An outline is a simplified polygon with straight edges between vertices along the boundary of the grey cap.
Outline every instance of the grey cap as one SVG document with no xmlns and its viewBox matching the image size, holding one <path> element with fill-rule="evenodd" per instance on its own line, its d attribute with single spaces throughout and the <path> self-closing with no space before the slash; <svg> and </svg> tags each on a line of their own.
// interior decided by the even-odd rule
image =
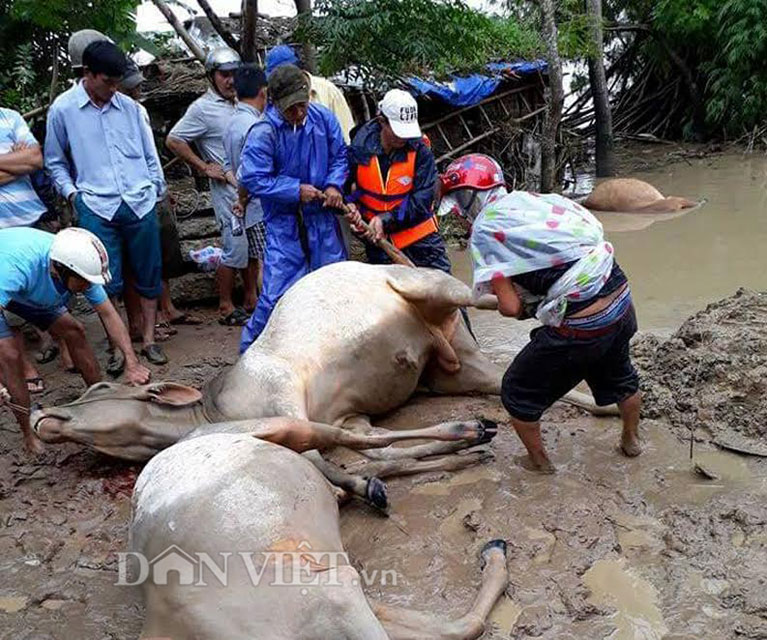
<svg viewBox="0 0 767 640">
<path fill-rule="evenodd" d="M 83 53 L 89 44 L 99 41 L 104 41 L 113 42 L 110 38 L 98 31 L 91 29 L 83 29 L 72 34 L 69 39 L 68 44 L 68 54 L 72 68 L 81 68 L 83 65 L 82 61 Z"/>
<path fill-rule="evenodd" d="M 125 73 L 120 82 L 121 86 L 126 90 L 132 90 L 145 80 L 145 78 L 135 61 L 128 59 Z"/>
<path fill-rule="evenodd" d="M 284 64 L 273 70 L 269 77 L 268 88 L 269 95 L 274 103 L 282 113 L 295 104 L 302 102 L 308 102 L 310 97 L 310 88 L 308 80 L 304 72 L 294 65 L 290 64 Z"/>
</svg>

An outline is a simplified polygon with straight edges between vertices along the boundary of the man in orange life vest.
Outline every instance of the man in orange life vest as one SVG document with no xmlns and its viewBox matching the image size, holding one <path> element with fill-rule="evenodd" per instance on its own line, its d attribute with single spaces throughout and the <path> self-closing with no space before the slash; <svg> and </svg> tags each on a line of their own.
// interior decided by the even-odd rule
<svg viewBox="0 0 767 640">
<path fill-rule="evenodd" d="M 379 116 L 358 128 L 349 150 L 350 178 L 350 201 L 355 202 L 363 218 L 370 224 L 374 238 L 381 238 L 387 235 L 395 246 L 400 249 L 418 266 L 435 268 L 449 273 L 451 267 L 444 242 L 438 232 L 433 206 L 438 175 L 433 154 L 419 127 L 416 101 L 408 92 L 396 89 L 388 92 L 379 104 Z M 391 262 L 385 253 L 376 246 L 367 243 L 366 251 L 369 262 L 379 264 Z"/>
</svg>

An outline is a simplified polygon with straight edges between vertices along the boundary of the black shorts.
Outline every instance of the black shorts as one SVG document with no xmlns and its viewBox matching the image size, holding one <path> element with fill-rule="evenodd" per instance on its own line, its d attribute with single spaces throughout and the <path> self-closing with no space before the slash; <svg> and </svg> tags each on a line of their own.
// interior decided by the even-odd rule
<svg viewBox="0 0 767 640">
<path fill-rule="evenodd" d="M 610 331 L 592 338 L 564 337 L 552 328 L 545 326 L 537 328 L 531 333 L 531 342 L 519 353 L 506 372 L 503 379 L 501 397 L 503 405 L 513 418 L 528 422 L 538 421 L 544 411 L 584 379 L 592 392 L 597 405 L 602 406 L 622 401 L 638 391 L 638 375 L 630 360 L 629 343 L 638 328 L 633 304 L 621 318 L 612 325 Z"/>
<path fill-rule="evenodd" d="M 182 255 L 176 218 L 166 198 L 157 202 L 157 211 L 160 230 L 160 239 L 162 259 L 162 280 L 168 280 L 179 277 L 185 273 L 184 260 Z"/>
</svg>

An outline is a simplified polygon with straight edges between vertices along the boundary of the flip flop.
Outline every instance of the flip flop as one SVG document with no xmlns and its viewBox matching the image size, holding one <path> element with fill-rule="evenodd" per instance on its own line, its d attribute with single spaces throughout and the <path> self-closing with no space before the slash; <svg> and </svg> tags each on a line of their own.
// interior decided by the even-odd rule
<svg viewBox="0 0 767 640">
<path fill-rule="evenodd" d="M 250 317 L 250 315 L 242 309 L 237 308 L 225 317 L 222 317 L 218 319 L 219 324 L 232 327 L 245 325 Z"/>
<path fill-rule="evenodd" d="M 36 361 L 41 364 L 45 364 L 54 360 L 59 354 L 59 347 L 55 345 L 51 345 L 37 352 L 35 356 Z"/>
<path fill-rule="evenodd" d="M 114 377 L 118 376 L 124 371 L 125 365 L 125 360 L 124 355 L 118 348 L 111 352 L 106 368 L 107 373 Z"/>
<path fill-rule="evenodd" d="M 25 380 L 27 385 L 28 391 L 31 395 L 32 394 L 42 393 L 45 389 L 44 380 L 40 377 L 32 377 Z"/>
<path fill-rule="evenodd" d="M 158 322 L 155 326 L 155 331 L 161 331 L 169 336 L 173 336 L 178 334 L 178 330 L 166 322 Z"/>
<path fill-rule="evenodd" d="M 183 314 L 169 321 L 169 325 L 200 325 L 204 323 L 204 319 L 202 317 L 189 313 L 183 313 Z"/>
<path fill-rule="evenodd" d="M 141 351 L 141 354 L 151 363 L 155 365 L 163 365 L 168 363 L 168 359 L 160 346 L 155 343 L 147 344 Z"/>
</svg>

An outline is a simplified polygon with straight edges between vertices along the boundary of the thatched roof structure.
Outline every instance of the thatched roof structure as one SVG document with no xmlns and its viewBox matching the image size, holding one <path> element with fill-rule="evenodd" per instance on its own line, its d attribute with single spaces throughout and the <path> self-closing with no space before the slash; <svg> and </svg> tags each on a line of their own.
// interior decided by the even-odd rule
<svg viewBox="0 0 767 640">
<path fill-rule="evenodd" d="M 143 72 L 147 80 L 144 85 L 144 94 L 147 105 L 156 108 L 172 107 L 172 104 L 188 104 L 207 89 L 207 82 L 202 65 L 193 58 L 171 60 L 157 59 L 145 67 Z M 256 25 L 256 43 L 258 52 L 262 59 L 268 49 L 280 43 L 290 42 L 296 25 L 296 18 L 272 17 L 260 15 Z M 212 26 L 208 18 L 203 16 L 187 20 L 184 25 L 191 35 L 205 49 L 211 49 L 225 44 Z M 224 25 L 235 37 L 239 37 L 241 23 L 238 15 L 234 14 L 221 19 Z"/>
</svg>

